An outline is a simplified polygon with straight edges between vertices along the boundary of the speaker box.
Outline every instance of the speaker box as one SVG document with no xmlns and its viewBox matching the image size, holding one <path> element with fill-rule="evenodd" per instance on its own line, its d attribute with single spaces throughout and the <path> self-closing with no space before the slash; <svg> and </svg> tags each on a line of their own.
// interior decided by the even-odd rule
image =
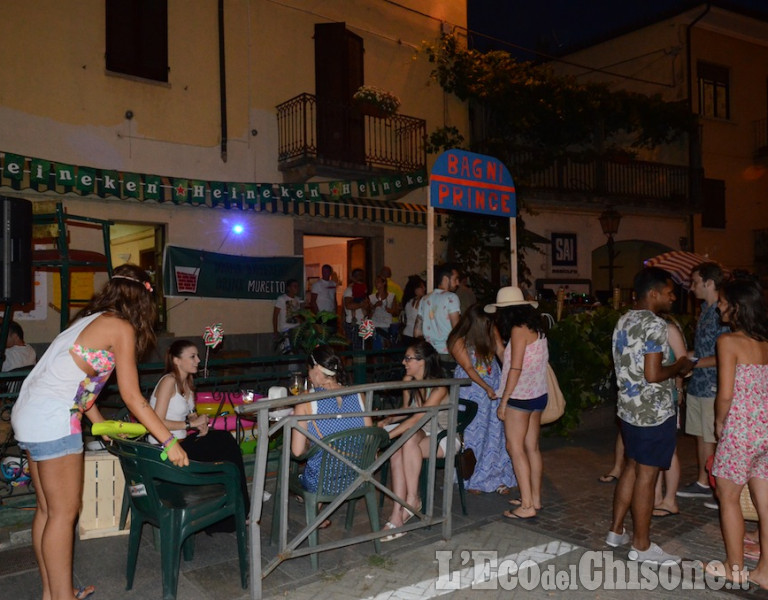
<svg viewBox="0 0 768 600">
<path fill-rule="evenodd" d="M 32 300 L 32 203 L 26 200 L 0 196 L 0 302 L 11 304 L 26 304 Z"/>
</svg>

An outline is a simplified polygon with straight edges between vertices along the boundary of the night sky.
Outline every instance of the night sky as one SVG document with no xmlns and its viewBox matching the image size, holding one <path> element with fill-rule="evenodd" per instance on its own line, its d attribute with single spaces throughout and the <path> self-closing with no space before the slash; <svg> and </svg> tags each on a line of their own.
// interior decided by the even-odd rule
<svg viewBox="0 0 768 600">
<path fill-rule="evenodd" d="M 694 7 L 704 7 L 706 3 L 696 0 L 468 0 L 468 27 L 470 31 L 485 35 L 470 35 L 471 42 L 477 49 L 500 49 L 509 51 L 520 59 L 533 60 L 545 58 L 522 49 L 529 49 L 553 55 L 561 55 L 570 50 L 583 46 L 588 42 L 605 38 L 609 33 L 620 33 L 673 15 Z M 768 0 L 714 0 L 712 4 L 723 8 L 736 7 L 768 21 Z"/>
</svg>

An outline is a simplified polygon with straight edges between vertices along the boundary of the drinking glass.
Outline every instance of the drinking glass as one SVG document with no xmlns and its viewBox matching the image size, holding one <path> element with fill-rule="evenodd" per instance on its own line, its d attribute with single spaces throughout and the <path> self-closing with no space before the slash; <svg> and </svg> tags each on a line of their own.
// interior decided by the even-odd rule
<svg viewBox="0 0 768 600">
<path fill-rule="evenodd" d="M 306 390 L 306 380 L 302 373 L 292 373 L 291 380 L 289 390 L 292 395 L 298 395 Z"/>
</svg>

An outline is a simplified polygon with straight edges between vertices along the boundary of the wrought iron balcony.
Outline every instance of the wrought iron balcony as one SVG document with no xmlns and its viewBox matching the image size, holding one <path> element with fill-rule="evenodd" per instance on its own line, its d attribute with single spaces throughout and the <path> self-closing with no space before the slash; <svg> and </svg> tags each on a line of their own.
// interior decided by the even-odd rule
<svg viewBox="0 0 768 600">
<path fill-rule="evenodd" d="M 509 167 L 514 178 L 517 173 L 525 174 L 517 183 L 520 188 L 526 188 L 531 192 L 545 192 L 558 194 L 567 194 L 569 198 L 557 198 L 560 203 L 574 197 L 584 202 L 612 200 L 618 202 L 640 205 L 652 210 L 683 212 L 695 211 L 700 203 L 703 171 L 689 167 L 637 160 L 627 157 L 581 159 L 576 157 L 561 157 L 552 164 L 538 159 L 535 153 L 518 151 L 512 154 Z"/>
<path fill-rule="evenodd" d="M 426 168 L 426 120 L 398 114 L 386 117 L 364 114 L 358 106 L 319 103 L 314 95 L 303 93 L 277 106 L 278 134 L 278 158 L 280 170 L 287 171 L 313 165 L 318 173 L 324 169 L 355 171 L 387 171 L 410 172 Z"/>
</svg>

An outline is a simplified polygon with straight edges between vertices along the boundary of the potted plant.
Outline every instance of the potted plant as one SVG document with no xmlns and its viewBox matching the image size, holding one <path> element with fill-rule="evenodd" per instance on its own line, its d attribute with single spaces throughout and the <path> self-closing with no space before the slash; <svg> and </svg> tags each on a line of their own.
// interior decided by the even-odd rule
<svg viewBox="0 0 768 600">
<path fill-rule="evenodd" d="M 363 113 L 372 116 L 382 118 L 388 118 L 396 113 L 401 103 L 398 97 L 392 93 L 373 86 L 361 85 L 353 96 L 353 101 Z"/>
<path fill-rule="evenodd" d="M 319 344 L 326 344 L 334 346 L 347 346 L 348 342 L 345 337 L 338 335 L 335 328 L 327 323 L 337 317 L 336 313 L 325 311 L 321 311 L 316 314 L 306 308 L 294 314 L 301 320 L 299 325 L 289 330 L 288 335 L 294 352 L 308 354 Z"/>
</svg>

